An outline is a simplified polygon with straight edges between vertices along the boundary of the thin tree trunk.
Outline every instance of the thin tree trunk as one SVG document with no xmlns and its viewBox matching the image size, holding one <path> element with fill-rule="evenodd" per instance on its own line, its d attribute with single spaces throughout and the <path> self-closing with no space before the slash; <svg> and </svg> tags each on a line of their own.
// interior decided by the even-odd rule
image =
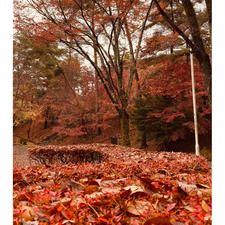
<svg viewBox="0 0 225 225">
<path fill-rule="evenodd" d="M 99 113 L 98 115 L 99 111 L 99 89 L 98 78 L 98 74 L 96 70 L 95 71 L 95 106 L 96 122 L 96 128 L 95 132 L 98 137 L 101 133 L 101 128 L 97 125 L 99 125 Z M 95 46 L 95 41 L 93 41 L 93 43 L 94 49 L 93 47 L 94 53 L 94 62 L 96 66 L 98 66 L 98 62 L 97 53 Z M 92 25 L 92 29 L 94 33 L 95 31 L 95 21 L 94 17 L 95 11 L 95 4 L 94 2 L 93 9 Z"/>
<path fill-rule="evenodd" d="M 208 18 L 210 30 L 210 34 L 211 34 L 212 26 L 212 0 L 205 0 L 206 5 L 207 9 Z"/>
<path fill-rule="evenodd" d="M 170 0 L 171 14 L 171 19 L 174 24 L 174 19 L 173 6 L 173 0 Z M 172 44 L 170 47 L 170 52 L 172 55 L 174 51 L 174 47 Z M 174 29 L 173 28 L 173 33 L 175 33 Z"/>
<path fill-rule="evenodd" d="M 146 130 L 144 127 L 140 132 L 141 140 L 141 144 L 140 148 L 142 149 L 146 149 L 147 145 Z"/>
<path fill-rule="evenodd" d="M 97 136 L 101 134 L 101 128 L 97 125 L 99 125 L 99 92 L 98 77 L 96 69 L 95 71 L 95 105 L 96 121 L 96 134 Z M 94 59 L 96 66 L 97 64 L 97 53 L 94 47 Z"/>
<path fill-rule="evenodd" d="M 122 145 L 126 146 L 130 146 L 129 128 L 129 116 L 126 110 L 127 109 L 122 109 L 121 111 L 120 109 L 119 115 L 121 127 L 122 137 Z"/>
</svg>

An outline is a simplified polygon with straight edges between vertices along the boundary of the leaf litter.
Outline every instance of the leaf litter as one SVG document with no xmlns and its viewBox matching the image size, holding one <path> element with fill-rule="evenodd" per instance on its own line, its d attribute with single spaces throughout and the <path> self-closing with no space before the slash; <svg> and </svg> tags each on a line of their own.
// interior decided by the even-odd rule
<svg viewBox="0 0 225 225">
<path fill-rule="evenodd" d="M 94 149 L 107 155 L 107 160 L 97 163 L 59 164 L 33 166 L 22 168 L 14 168 L 13 180 L 14 188 L 13 192 L 14 224 L 38 224 L 42 225 L 49 224 L 102 224 L 100 225 L 109 224 L 181 224 L 211 224 L 212 203 L 211 186 L 211 171 L 208 166 L 207 160 L 203 157 L 177 152 L 144 152 L 137 149 L 108 144 L 93 144 L 89 145 L 79 145 L 78 148 L 87 149 Z"/>
</svg>

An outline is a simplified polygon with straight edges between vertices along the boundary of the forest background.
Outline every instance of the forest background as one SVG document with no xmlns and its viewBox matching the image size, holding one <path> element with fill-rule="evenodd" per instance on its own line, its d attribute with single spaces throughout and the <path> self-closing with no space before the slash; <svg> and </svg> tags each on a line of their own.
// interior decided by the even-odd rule
<svg viewBox="0 0 225 225">
<path fill-rule="evenodd" d="M 159 5 L 157 1 L 144 2 L 140 1 L 134 1 L 96 2 L 62 1 L 43 4 L 32 0 L 27 6 L 23 1 L 15 1 L 15 26 L 16 32 L 14 36 L 14 71 L 13 83 L 14 111 L 13 115 L 14 143 L 25 144 L 29 142 L 37 144 L 68 144 L 102 142 L 109 142 L 114 136 L 119 140 L 113 140 L 124 146 L 138 146 L 145 149 L 150 145 L 151 149 L 180 151 L 180 144 L 184 151 L 190 151 L 194 145 L 194 130 L 192 106 L 189 48 L 191 47 L 196 57 L 194 61 L 198 118 L 198 127 L 200 138 L 200 147 L 205 154 L 210 155 L 211 147 L 211 21 L 211 10 L 210 1 L 195 1 L 195 10 L 190 2 L 164 1 Z M 30 7 L 38 11 L 39 16 L 31 11 Z M 205 8 L 201 6 L 206 3 Z"/>
<path fill-rule="evenodd" d="M 220 109 L 215 111 L 214 112 L 218 115 L 223 112 L 224 112 L 222 108 L 221 109 L 221 104 L 219 103 L 220 104 L 216 103 L 219 101 L 215 99 L 216 100 L 212 100 L 215 102 L 217 109 Z M 218 62 L 220 61 L 218 60 L 222 58 L 220 56 L 219 58 L 217 57 L 215 61 L 215 63 L 217 68 L 219 68 L 218 64 L 216 64 Z M 216 89 L 219 91 L 219 89 L 220 85 L 219 85 L 221 81 L 216 83 L 218 84 Z M 5 94 L 7 91 L 6 92 L 5 89 L 1 89 L 4 90 L 4 92 L 1 96 L 4 96 L 4 99 L 6 95 Z M 13 110 L 12 109 L 11 105 L 12 106 L 11 104 L 9 108 L 11 109 L 6 113 L 9 114 L 9 111 Z M 7 116 L 2 116 L 2 118 L 7 118 Z M 7 61 L 8 62 L 3 64 L 11 64 Z M 218 140 L 217 143 L 218 145 L 219 141 L 219 137 L 217 140 Z M 9 100 L 7 101 L 10 102 L 11 102 L 12 99 L 11 99 Z M 9 139 L 8 143 L 12 142 Z M 221 72 L 223 70 L 219 70 L 221 74 Z M 9 89 L 12 88 L 10 85 Z M 223 119 L 220 119 L 220 123 L 222 120 Z M 5 32 L 8 33 L 12 33 L 10 32 Z M 6 58 L 8 57 L 4 57 L 4 59 Z M 216 112 L 220 111 L 219 112 L 219 113 Z M 5 129 L 8 130 L 8 128 Z M 219 117 L 222 118 L 224 117 Z M 3 59 L 2 61 L 4 61 Z M 220 133 L 219 131 L 218 133 Z M 10 47 L 10 44 L 9 45 Z M 222 47 L 222 44 L 221 45 Z M 11 121 L 12 123 L 12 120 Z M 8 124 L 7 125 L 8 127 Z"/>
</svg>

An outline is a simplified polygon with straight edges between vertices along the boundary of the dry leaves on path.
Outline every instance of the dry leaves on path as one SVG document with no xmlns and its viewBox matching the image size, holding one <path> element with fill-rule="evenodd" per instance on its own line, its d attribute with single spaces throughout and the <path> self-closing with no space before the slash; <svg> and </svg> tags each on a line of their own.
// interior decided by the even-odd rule
<svg viewBox="0 0 225 225">
<path fill-rule="evenodd" d="M 208 167 L 207 160 L 203 157 L 198 157 L 192 154 L 163 152 L 151 152 L 147 153 L 134 149 L 111 145 L 92 144 L 83 146 L 89 149 L 93 148 L 97 151 L 107 154 L 108 160 L 98 163 L 81 163 L 73 165 L 59 164 L 27 167 L 27 168 L 14 168 L 14 190 L 13 194 L 14 204 L 14 224 L 28 223 L 33 224 L 68 224 L 167 224 L 194 224 L 198 225 L 207 224 L 211 224 L 211 171 Z"/>
</svg>

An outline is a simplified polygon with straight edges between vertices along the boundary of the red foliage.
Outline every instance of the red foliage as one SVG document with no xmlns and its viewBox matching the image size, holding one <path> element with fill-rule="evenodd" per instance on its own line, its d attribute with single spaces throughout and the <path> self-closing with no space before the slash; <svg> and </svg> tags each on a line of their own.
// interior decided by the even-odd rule
<svg viewBox="0 0 225 225">
<path fill-rule="evenodd" d="M 205 158 L 183 153 L 153 152 L 145 153 L 139 150 L 112 145 L 93 144 L 76 146 L 76 148 L 83 148 L 93 149 L 103 152 L 108 155 L 110 161 L 99 164 L 86 163 L 74 165 L 62 165 L 40 166 L 14 169 L 14 192 L 13 196 L 14 204 L 14 224 L 19 224 L 23 221 L 36 221 L 40 224 L 62 224 L 66 223 L 79 224 L 157 224 L 179 224 L 211 224 L 211 173 Z"/>
<path fill-rule="evenodd" d="M 188 128 L 192 133 L 194 129 L 193 122 L 193 110 L 192 87 L 190 69 L 190 62 L 186 62 L 184 57 L 180 58 L 172 60 L 165 60 L 161 62 L 148 67 L 140 71 L 143 72 L 143 81 L 142 90 L 144 95 L 152 97 L 159 96 L 169 97 L 173 100 L 171 104 L 162 109 L 157 108 L 148 116 L 151 117 L 162 118 L 164 122 L 170 124 L 174 123 L 175 119 L 178 118 L 183 119 L 182 126 Z M 208 102 L 208 97 L 205 88 L 204 84 L 203 75 L 200 71 L 199 65 L 196 62 L 194 66 L 195 80 L 196 99 L 197 105 L 198 119 L 199 133 L 204 134 L 210 132 L 211 128 L 210 118 L 211 114 L 211 107 Z M 175 140 L 180 137 L 179 134 L 182 136 L 182 132 L 176 132 L 178 133 L 171 134 L 173 138 L 171 139 Z"/>
</svg>

